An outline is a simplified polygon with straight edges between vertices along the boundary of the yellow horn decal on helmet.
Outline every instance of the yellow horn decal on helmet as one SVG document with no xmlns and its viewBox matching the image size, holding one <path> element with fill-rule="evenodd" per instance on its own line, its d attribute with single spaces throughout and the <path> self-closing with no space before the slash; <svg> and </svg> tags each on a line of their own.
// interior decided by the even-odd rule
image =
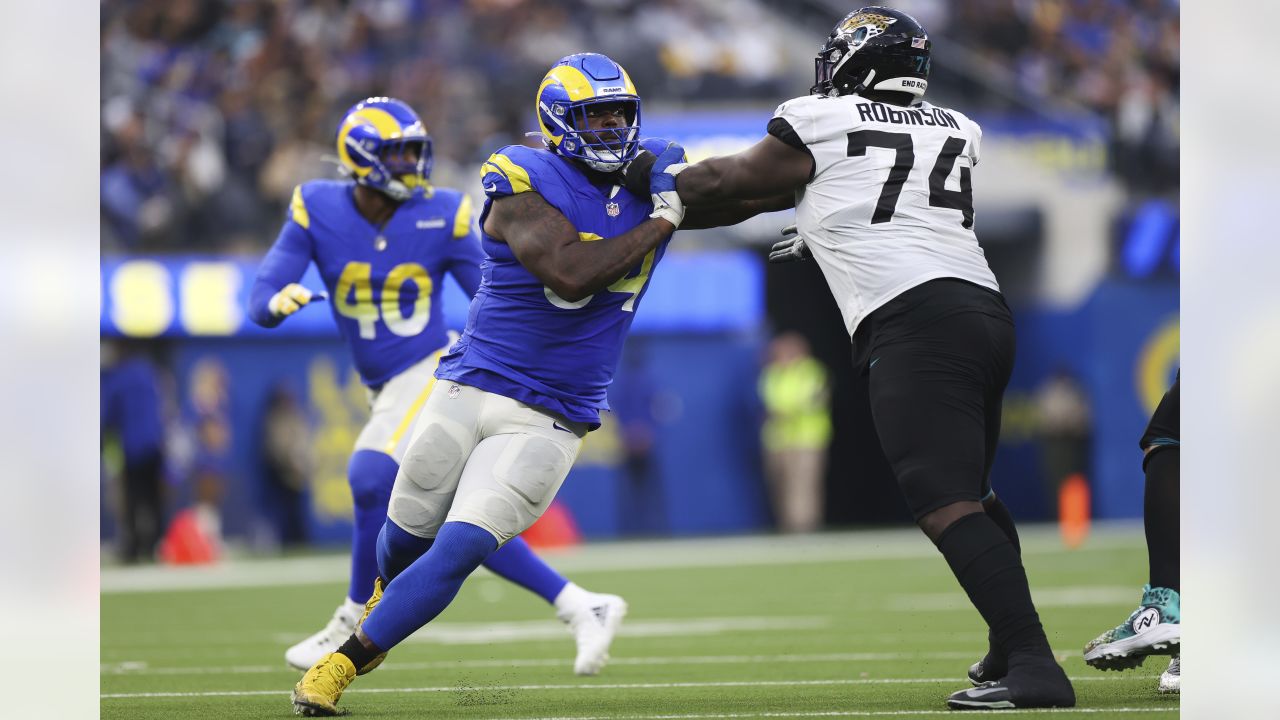
<svg viewBox="0 0 1280 720">
<path fill-rule="evenodd" d="M 633 83 L 625 69 L 622 69 L 622 73 L 624 81 L 624 85 L 627 93 L 639 96 Z M 621 66 L 619 66 L 620 70 Z"/>
<path fill-rule="evenodd" d="M 577 101 L 596 97 L 594 89 L 584 74 L 576 68 L 565 65 L 552 68 L 544 77 L 539 87 L 535 100 L 535 115 L 538 119 L 540 129 L 544 137 L 550 141 L 558 141 L 564 134 L 560 129 L 549 127 L 543 122 L 541 115 L 541 109 L 537 104 L 542 96 L 543 91 L 551 84 L 558 83 L 564 87 L 570 101 Z M 547 113 L 552 109 L 547 108 Z"/>
<path fill-rule="evenodd" d="M 399 122 L 389 113 L 379 108 L 365 107 L 350 114 L 338 132 L 337 141 L 337 153 L 344 166 L 361 178 L 368 174 L 372 169 L 357 162 L 349 155 L 347 147 L 347 139 L 352 128 L 358 125 L 371 125 L 376 129 L 380 137 L 385 140 L 399 138 L 403 132 Z"/>
<path fill-rule="evenodd" d="M 579 101 L 595 97 L 595 91 L 587 77 L 577 68 L 566 65 L 562 65 L 551 69 L 544 78 L 543 84 L 539 89 L 539 93 L 549 82 L 558 81 L 564 86 L 570 101 Z"/>
</svg>

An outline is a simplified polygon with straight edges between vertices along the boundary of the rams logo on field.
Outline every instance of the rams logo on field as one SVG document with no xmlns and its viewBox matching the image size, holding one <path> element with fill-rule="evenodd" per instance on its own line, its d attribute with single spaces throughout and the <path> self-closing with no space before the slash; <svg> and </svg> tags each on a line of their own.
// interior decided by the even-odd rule
<svg viewBox="0 0 1280 720">
<path fill-rule="evenodd" d="M 847 18 L 840 28 L 842 33 L 852 33 L 859 28 L 866 27 L 867 31 L 862 40 L 868 40 L 885 32 L 891 24 L 897 22 L 896 18 L 870 12 L 861 12 Z"/>
</svg>

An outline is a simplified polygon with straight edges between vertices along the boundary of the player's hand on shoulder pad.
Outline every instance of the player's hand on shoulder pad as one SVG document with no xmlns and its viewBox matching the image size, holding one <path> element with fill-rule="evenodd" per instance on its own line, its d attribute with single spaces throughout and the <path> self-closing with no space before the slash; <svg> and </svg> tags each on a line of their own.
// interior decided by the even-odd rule
<svg viewBox="0 0 1280 720">
<path fill-rule="evenodd" d="M 797 226 L 793 224 L 782 229 L 781 233 L 785 239 L 773 245 L 768 257 L 769 263 L 784 263 L 811 258 L 812 254 L 803 238 L 798 233 Z"/>
<path fill-rule="evenodd" d="M 268 305 L 269 312 L 276 317 L 286 317 L 295 313 L 314 299 L 323 299 L 323 294 L 315 295 L 305 287 L 297 283 L 290 283 L 270 298 Z"/>
<path fill-rule="evenodd" d="M 676 176 L 687 167 L 685 149 L 673 141 L 656 157 L 651 169 L 649 187 L 654 209 L 651 218 L 663 218 L 678 228 L 684 217 L 685 209 L 676 189 Z"/>
<path fill-rule="evenodd" d="M 650 183 L 650 172 L 658 156 L 646 149 L 641 149 L 640 153 L 626 165 L 623 171 L 624 181 L 623 186 L 637 198 L 649 193 Z"/>
</svg>

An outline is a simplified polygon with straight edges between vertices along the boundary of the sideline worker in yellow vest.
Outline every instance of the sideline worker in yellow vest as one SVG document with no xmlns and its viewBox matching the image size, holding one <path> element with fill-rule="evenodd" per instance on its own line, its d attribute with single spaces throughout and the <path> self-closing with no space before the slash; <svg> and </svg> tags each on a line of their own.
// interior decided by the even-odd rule
<svg viewBox="0 0 1280 720">
<path fill-rule="evenodd" d="M 760 392 L 767 414 L 763 432 L 767 476 L 776 520 L 779 529 L 785 532 L 810 532 L 816 530 L 822 522 L 826 456 L 831 434 L 830 403 L 827 370 L 811 355 L 808 342 L 797 332 L 786 332 L 776 337 L 769 346 L 769 360 L 760 377 Z"/>
</svg>

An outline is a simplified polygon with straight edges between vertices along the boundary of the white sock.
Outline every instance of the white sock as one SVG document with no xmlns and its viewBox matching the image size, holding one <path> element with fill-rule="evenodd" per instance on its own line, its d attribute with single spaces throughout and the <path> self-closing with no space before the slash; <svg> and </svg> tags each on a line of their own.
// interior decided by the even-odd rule
<svg viewBox="0 0 1280 720">
<path fill-rule="evenodd" d="M 557 595 L 553 603 L 556 609 L 561 611 L 573 609 L 584 603 L 591 594 L 570 580 Z"/>
</svg>

